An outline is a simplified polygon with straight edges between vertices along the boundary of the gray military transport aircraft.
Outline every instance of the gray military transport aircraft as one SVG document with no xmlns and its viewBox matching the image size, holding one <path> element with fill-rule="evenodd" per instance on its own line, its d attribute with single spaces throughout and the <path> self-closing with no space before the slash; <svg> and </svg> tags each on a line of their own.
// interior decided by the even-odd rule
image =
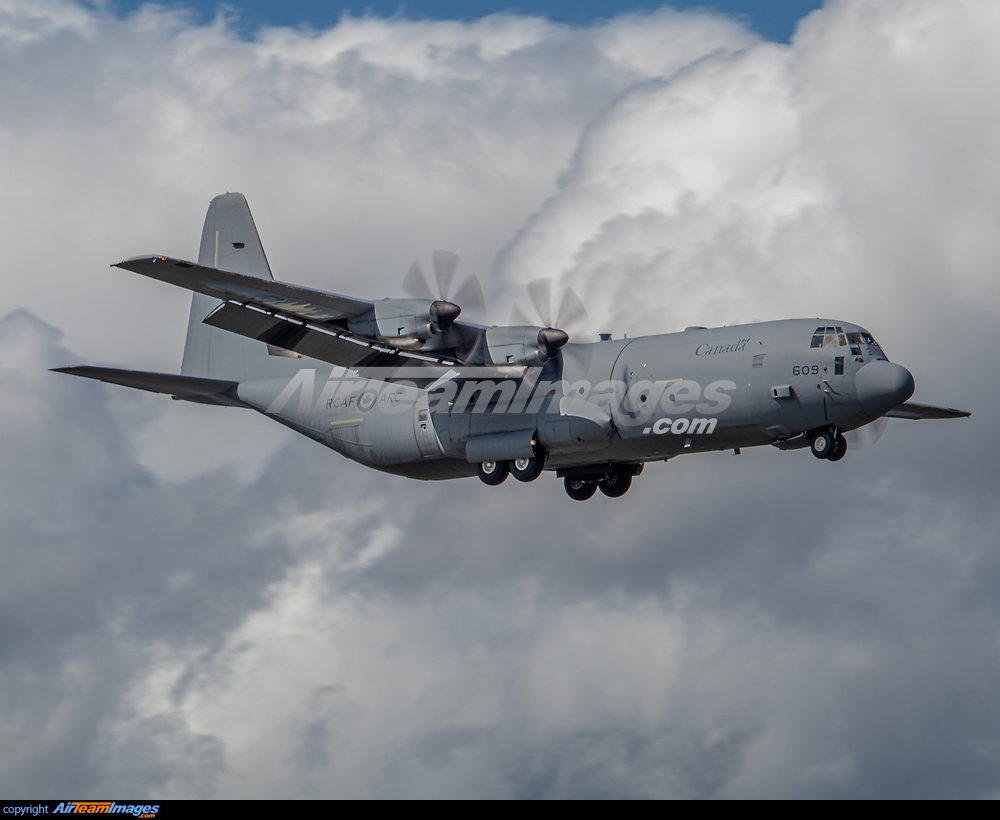
<svg viewBox="0 0 1000 820">
<path fill-rule="evenodd" d="M 527 483 L 547 469 L 562 477 L 569 497 L 585 501 L 599 489 L 608 497 L 621 497 L 648 461 L 665 461 L 678 455 L 768 445 L 784 450 L 810 449 L 815 457 L 834 462 L 845 457 L 848 433 L 885 418 L 936 419 L 970 416 L 962 411 L 909 403 L 915 384 L 907 369 L 889 361 L 869 331 L 848 322 L 828 319 L 797 319 L 616 339 L 605 333 L 594 343 L 572 342 L 564 329 L 526 324 L 490 327 L 459 320 L 463 300 L 481 301 L 481 290 L 473 280 L 446 300 L 457 257 L 440 256 L 441 299 L 416 275 L 410 286 L 425 298 L 362 300 L 274 281 L 244 195 L 230 192 L 213 199 L 206 217 L 197 264 L 163 256 L 142 256 L 116 266 L 194 291 L 180 375 L 86 366 L 58 368 L 63 372 L 206 404 L 252 408 L 366 466 L 411 478 L 438 480 L 477 475 L 487 485 L 498 485 L 510 475 Z"/>
</svg>

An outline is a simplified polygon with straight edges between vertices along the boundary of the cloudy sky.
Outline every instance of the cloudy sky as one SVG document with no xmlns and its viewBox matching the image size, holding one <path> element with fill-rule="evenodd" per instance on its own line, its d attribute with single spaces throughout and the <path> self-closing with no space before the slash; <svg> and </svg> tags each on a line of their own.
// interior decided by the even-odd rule
<svg viewBox="0 0 1000 820">
<path fill-rule="evenodd" d="M 790 43 L 768 41 L 745 19 L 669 7 L 574 24 L 509 13 L 462 21 L 347 16 L 326 26 L 246 28 L 236 19 L 144 6 L 124 16 L 74 0 L 0 0 L 0 242 L 4 291 L 0 326 L 0 792 L 8 797 L 420 797 L 1000 797 L 1000 485 L 995 352 L 1000 344 L 1000 5 L 974 0 L 832 1 L 800 20 Z M 177 371 L 190 296 L 108 265 L 146 251 L 194 257 L 208 200 L 229 189 L 247 194 L 277 278 L 369 298 L 396 294 L 407 265 L 443 246 L 482 278 L 496 322 L 528 282 L 541 274 L 574 286 L 589 307 L 591 330 L 633 334 L 817 314 L 861 323 L 916 377 L 916 399 L 973 410 L 968 422 L 891 422 L 883 438 L 835 464 L 765 448 L 650 465 L 625 498 L 571 502 L 555 478 L 488 489 L 474 479 L 426 484 L 371 472 L 248 411 L 193 406 L 47 372 L 79 362 Z"/>
</svg>

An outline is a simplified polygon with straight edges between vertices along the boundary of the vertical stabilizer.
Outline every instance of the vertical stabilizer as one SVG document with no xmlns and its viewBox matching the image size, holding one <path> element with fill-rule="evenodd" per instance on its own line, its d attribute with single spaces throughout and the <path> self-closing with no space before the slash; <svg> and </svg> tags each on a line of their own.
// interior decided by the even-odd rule
<svg viewBox="0 0 1000 820">
<path fill-rule="evenodd" d="M 204 224 L 198 260 L 199 264 L 240 273 L 263 279 L 273 279 L 270 269 L 245 197 L 235 192 L 216 196 L 210 204 Z M 264 362 L 268 354 L 266 344 L 202 324 L 204 318 L 221 304 L 219 300 L 194 292 L 192 303 L 181 371 L 183 375 L 240 381 L 246 380 L 254 362 Z"/>
</svg>

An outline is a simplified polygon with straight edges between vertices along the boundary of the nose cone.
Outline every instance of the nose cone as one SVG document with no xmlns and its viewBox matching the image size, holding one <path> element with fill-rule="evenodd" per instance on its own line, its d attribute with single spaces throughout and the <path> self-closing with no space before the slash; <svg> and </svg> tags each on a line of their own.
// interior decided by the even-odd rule
<svg viewBox="0 0 1000 820">
<path fill-rule="evenodd" d="M 855 381 L 858 399 L 863 411 L 874 420 L 910 398 L 914 391 L 914 380 L 909 371 L 900 365 L 884 361 L 875 361 L 865 365 L 858 371 Z"/>
</svg>

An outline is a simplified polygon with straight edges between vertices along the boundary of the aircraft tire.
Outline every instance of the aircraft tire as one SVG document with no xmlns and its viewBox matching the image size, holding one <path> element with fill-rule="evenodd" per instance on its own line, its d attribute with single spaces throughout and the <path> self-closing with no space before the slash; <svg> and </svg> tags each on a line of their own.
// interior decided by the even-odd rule
<svg viewBox="0 0 1000 820">
<path fill-rule="evenodd" d="M 593 497 L 597 489 L 596 483 L 592 482 L 585 482 L 577 478 L 567 476 L 564 480 L 564 487 L 567 495 L 574 500 L 579 501 L 585 501 Z"/>
<path fill-rule="evenodd" d="M 534 457 L 523 459 L 515 459 L 510 462 L 510 472 L 513 477 L 519 481 L 524 482 L 531 482 L 538 478 L 542 473 L 544 464 L 544 455 L 540 452 Z"/>
<path fill-rule="evenodd" d="M 821 432 L 814 436 L 810 445 L 811 450 L 814 456 L 821 459 L 829 459 L 830 455 L 834 450 L 835 445 L 833 436 L 827 432 Z"/>
<path fill-rule="evenodd" d="M 834 448 L 828 457 L 828 460 L 833 461 L 839 461 L 846 455 L 848 447 L 848 443 L 843 434 L 838 433 L 834 440 Z"/>
<path fill-rule="evenodd" d="M 490 486 L 496 486 L 504 482 L 510 472 L 510 463 L 506 461 L 498 461 L 494 462 L 482 462 L 477 465 L 477 472 L 479 477 L 482 482 Z"/>
<path fill-rule="evenodd" d="M 632 481 L 632 476 L 631 471 L 621 468 L 616 468 L 605 481 L 600 482 L 599 488 L 604 495 L 613 498 L 617 498 L 623 496 L 630 488 Z"/>
</svg>

